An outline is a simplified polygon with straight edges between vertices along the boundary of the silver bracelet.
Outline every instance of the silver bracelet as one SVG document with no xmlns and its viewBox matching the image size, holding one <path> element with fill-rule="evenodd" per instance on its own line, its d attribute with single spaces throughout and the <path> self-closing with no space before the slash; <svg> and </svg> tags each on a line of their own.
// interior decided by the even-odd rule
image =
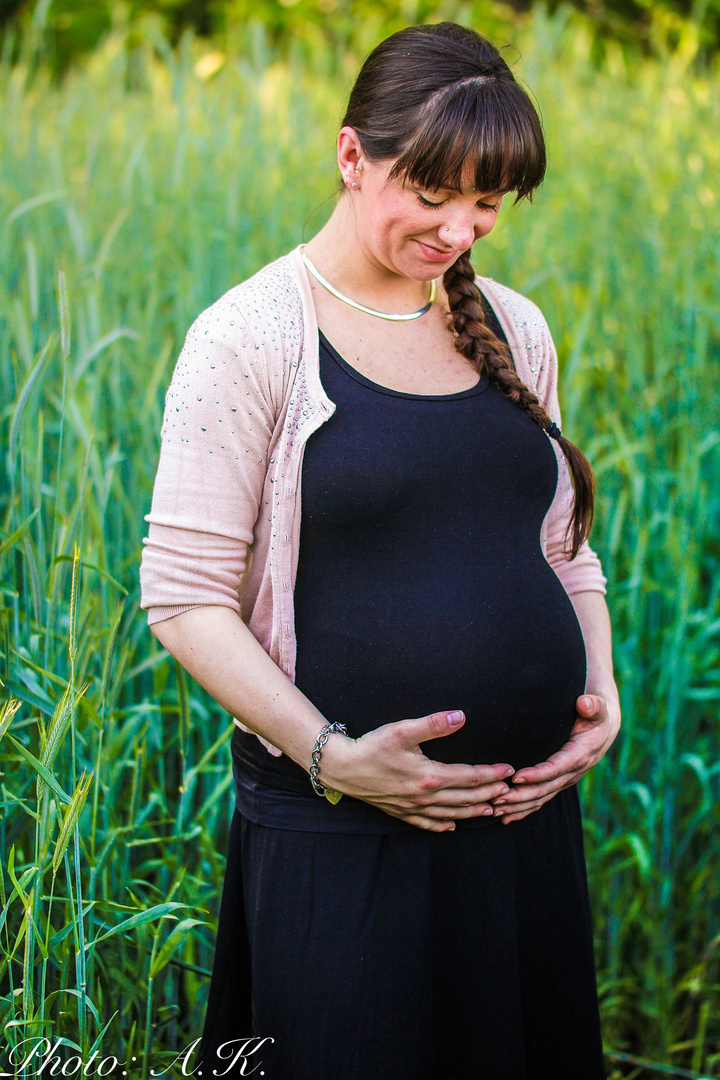
<svg viewBox="0 0 720 1080">
<path fill-rule="evenodd" d="M 329 723 L 322 727 L 316 739 L 311 756 L 312 762 L 309 772 L 311 784 L 317 795 L 324 796 L 333 804 L 337 804 L 342 797 L 342 793 L 321 784 L 318 779 L 320 760 L 322 750 L 331 732 L 339 732 L 347 736 L 346 725 L 341 723 Z"/>
</svg>

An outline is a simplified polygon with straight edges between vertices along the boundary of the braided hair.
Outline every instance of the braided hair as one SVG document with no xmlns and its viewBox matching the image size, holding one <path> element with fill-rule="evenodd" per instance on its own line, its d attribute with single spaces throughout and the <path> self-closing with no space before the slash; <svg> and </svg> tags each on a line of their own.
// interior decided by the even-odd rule
<svg viewBox="0 0 720 1080">
<path fill-rule="evenodd" d="M 474 189 L 483 193 L 515 192 L 516 202 L 531 197 L 545 175 L 546 157 L 541 124 L 530 97 L 516 80 L 495 46 L 474 31 L 450 22 L 406 28 L 383 41 L 366 59 L 351 93 L 342 125 L 354 128 L 365 155 L 371 161 L 394 161 L 389 175 L 431 190 L 448 188 L 460 191 L 469 163 L 474 167 Z M 451 328 L 455 337 L 455 347 L 511 401 L 557 441 L 568 463 L 575 493 L 574 505 L 566 535 L 569 558 L 574 558 L 591 529 L 595 489 L 593 473 L 585 455 L 560 433 L 536 395 L 518 377 L 510 351 L 486 324 L 469 252 L 464 252 L 444 274 L 443 282 L 449 300 Z"/>
<path fill-rule="evenodd" d="M 520 408 L 551 437 L 556 439 L 568 462 L 575 491 L 575 505 L 566 536 L 566 542 L 573 531 L 569 554 L 573 559 L 589 532 L 592 521 L 595 486 L 592 469 L 585 455 L 560 432 L 535 393 L 526 387 L 516 372 L 509 348 L 501 342 L 486 324 L 473 269 L 468 252 L 464 252 L 444 274 L 443 283 L 448 296 L 456 349 L 467 358 L 478 372 L 487 374 L 490 380 L 512 403 Z"/>
</svg>

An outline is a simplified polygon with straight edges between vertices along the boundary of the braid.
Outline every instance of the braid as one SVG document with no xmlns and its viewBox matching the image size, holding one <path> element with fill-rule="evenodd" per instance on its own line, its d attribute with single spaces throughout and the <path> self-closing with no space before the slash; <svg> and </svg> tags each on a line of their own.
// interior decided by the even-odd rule
<svg viewBox="0 0 720 1080">
<path fill-rule="evenodd" d="M 456 336 L 455 348 L 469 360 L 480 374 L 484 373 L 511 402 L 523 410 L 529 417 L 558 442 L 568 462 L 575 493 L 574 507 L 566 534 L 566 542 L 571 532 L 570 558 L 574 558 L 589 533 L 592 522 L 595 488 L 593 472 L 585 455 L 567 439 L 561 435 L 537 396 L 525 386 L 517 374 L 509 348 L 499 340 L 486 324 L 481 300 L 469 254 L 465 251 L 444 276 L 443 283 L 449 299 L 452 328 Z"/>
</svg>

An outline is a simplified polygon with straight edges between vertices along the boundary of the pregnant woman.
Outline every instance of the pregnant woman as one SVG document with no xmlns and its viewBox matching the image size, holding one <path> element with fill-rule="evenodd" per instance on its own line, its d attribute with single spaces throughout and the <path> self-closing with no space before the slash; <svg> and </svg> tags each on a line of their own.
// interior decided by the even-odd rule
<svg viewBox="0 0 720 1080">
<path fill-rule="evenodd" d="M 469 250 L 493 229 L 503 196 L 530 197 L 545 175 L 545 149 L 535 109 L 493 46 L 475 32 L 448 23 L 404 29 L 369 55 L 354 86 L 336 146 L 342 191 L 330 220 L 313 239 L 265 267 L 202 313 L 189 332 L 167 395 L 161 454 L 142 565 L 143 600 L 154 634 L 236 720 L 232 748 L 236 801 L 200 1066 L 205 1075 L 264 1075 L 270 1080 L 598 1080 L 605 1077 L 577 781 L 609 749 L 620 723 L 602 569 L 587 542 L 595 488 L 589 464 L 559 430 L 556 354 L 543 317 L 530 300 L 473 272 Z"/>
</svg>

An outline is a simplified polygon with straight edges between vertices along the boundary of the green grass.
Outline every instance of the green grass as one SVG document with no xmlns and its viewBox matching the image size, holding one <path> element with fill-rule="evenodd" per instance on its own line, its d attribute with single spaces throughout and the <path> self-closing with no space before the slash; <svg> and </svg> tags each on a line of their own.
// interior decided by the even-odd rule
<svg viewBox="0 0 720 1080">
<path fill-rule="evenodd" d="M 40 1034 L 143 1063 L 145 1072 L 200 1035 L 231 802 L 228 719 L 158 646 L 138 608 L 138 565 L 158 452 L 163 393 L 192 318 L 224 290 L 314 232 L 329 211 L 334 185 L 333 139 L 353 70 L 323 59 L 302 67 L 270 57 L 259 39 L 204 80 L 193 69 L 203 50 L 187 38 L 178 53 L 157 57 L 146 43 L 131 52 L 112 38 L 58 89 L 41 71 L 3 67 L 0 127 L 0 391 L 4 468 L 0 507 L 0 677 L 19 708 L 0 719 L 0 1023 L 9 1042 Z M 611 50 L 601 72 L 590 64 L 591 41 L 581 25 L 537 12 L 514 39 L 544 116 L 552 167 L 535 205 L 504 210 L 496 231 L 476 248 L 477 269 L 531 296 L 544 309 L 559 348 L 564 428 L 589 453 L 601 490 L 593 540 L 608 576 L 624 728 L 610 755 L 582 783 L 605 1037 L 609 1048 L 720 1078 L 720 755 L 718 751 L 720 684 L 720 306 L 718 302 L 718 98 L 712 78 L 692 75 L 682 49 L 667 64 L 628 62 Z"/>
</svg>

